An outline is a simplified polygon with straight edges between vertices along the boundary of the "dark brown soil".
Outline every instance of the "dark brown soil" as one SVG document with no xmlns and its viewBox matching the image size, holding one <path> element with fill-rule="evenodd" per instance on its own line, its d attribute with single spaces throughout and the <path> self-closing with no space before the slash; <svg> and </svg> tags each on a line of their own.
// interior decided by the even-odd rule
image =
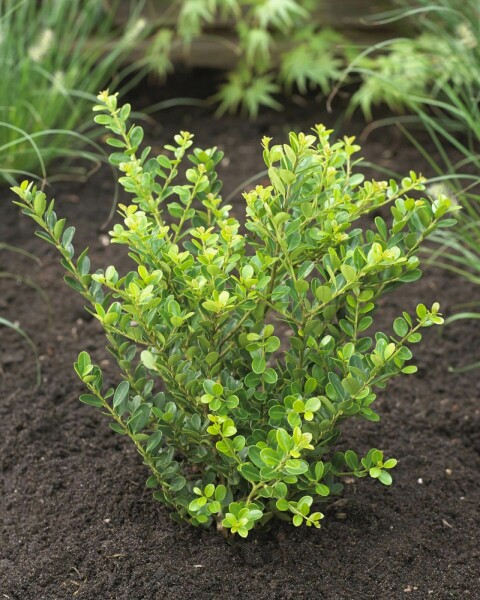
<svg viewBox="0 0 480 600">
<path fill-rule="evenodd" d="M 461 321 L 443 329 L 430 330 L 416 353 L 419 374 L 395 382 L 377 401 L 382 418 L 378 424 L 352 420 L 344 430 L 348 446 L 360 451 L 375 446 L 400 459 L 390 490 L 368 479 L 346 485 L 345 498 L 327 507 L 324 527 L 314 531 L 278 523 L 243 540 L 226 541 L 217 534 L 174 524 L 165 508 L 154 501 L 144 486 L 147 473 L 129 444 L 110 430 L 98 411 L 77 401 L 82 388 L 71 367 L 80 349 L 88 349 L 114 380 L 115 372 L 107 356 L 100 327 L 83 311 L 82 302 L 62 281 L 55 251 L 32 235 L 32 225 L 8 202 L 9 192 L 3 189 L 0 241 L 18 245 L 42 259 L 41 268 L 26 258 L 6 252 L 0 253 L 0 269 L 30 277 L 49 294 L 53 319 L 49 326 L 47 305 L 31 287 L 0 279 L 0 315 L 20 322 L 38 344 L 42 367 L 42 386 L 35 390 L 32 354 L 19 337 L 3 327 L 0 331 L 0 441 L 1 479 L 0 598 L 10 600 L 127 600 L 290 599 L 367 600 L 480 598 L 478 575 L 479 409 L 480 382 L 477 370 L 464 374 L 449 373 L 448 367 L 479 360 L 480 323 Z M 301 106 L 292 103 L 283 114 L 268 113 L 253 124 L 234 117 L 216 121 L 205 108 L 176 108 L 160 115 L 165 126 L 150 138 L 158 147 L 179 128 L 195 131 L 199 146 L 219 145 L 227 154 L 221 170 L 225 196 L 262 168 L 260 136 L 271 135 L 280 141 L 288 129 L 307 129 L 317 121 L 335 126 L 338 114 L 327 114 L 320 104 L 310 101 Z M 117 248 L 106 247 L 99 228 L 109 211 L 113 188 L 111 172 L 106 167 L 84 184 L 56 184 L 53 190 L 58 200 L 58 210 L 77 227 L 76 248 L 88 245 L 96 266 L 126 261 Z M 439 300 L 445 313 L 452 313 L 456 304 L 478 298 L 479 289 L 444 271 L 428 268 L 422 280 L 386 298 L 378 315 L 379 327 L 387 327 L 402 309 L 411 309 L 418 302 Z M 368 158 L 400 172 L 422 167 L 400 137 L 384 130 L 365 142 Z M 205 94 L 214 86 L 208 78 L 188 78 L 179 88 L 167 90 L 170 96 Z M 363 124 L 352 123 L 338 131 L 360 133 Z M 242 210 L 238 193 L 234 198 L 235 210 Z M 151 94 L 138 104 L 155 101 Z"/>
</svg>

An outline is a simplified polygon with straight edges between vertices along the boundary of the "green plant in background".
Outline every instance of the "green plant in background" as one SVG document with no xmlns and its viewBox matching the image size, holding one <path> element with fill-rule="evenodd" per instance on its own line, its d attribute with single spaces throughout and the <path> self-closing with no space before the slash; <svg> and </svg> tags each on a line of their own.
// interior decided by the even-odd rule
<svg viewBox="0 0 480 600">
<path fill-rule="evenodd" d="M 81 151 L 99 133 L 91 125 L 89 115 L 96 91 L 111 80 L 120 62 L 130 51 L 144 23 L 133 15 L 122 36 L 112 32 L 112 17 L 103 12 L 99 0 L 44 0 L 37 2 L 26 0 L 0 0 L 0 67 L 2 74 L 0 82 L 0 176 L 11 182 L 21 175 L 46 177 L 46 165 L 73 157 L 98 158 L 99 147 Z M 106 52 L 106 44 L 114 38 L 116 43 Z"/>
<path fill-rule="evenodd" d="M 39 236 L 59 249 L 68 284 L 83 296 L 105 331 L 109 347 L 123 375 L 117 387 L 104 390 L 102 372 L 83 351 L 74 368 L 89 390 L 79 399 L 108 415 L 113 430 L 130 438 L 152 473 L 146 485 L 154 489 L 154 497 L 172 509 L 174 516 L 200 526 L 216 522 L 218 527 L 246 537 L 250 529 L 275 515 L 291 520 L 296 525 L 320 526 L 319 502 L 340 493 L 343 476 L 370 477 L 390 486 L 396 461 L 374 448 L 358 454 L 340 439 L 341 425 L 351 416 L 378 422 L 374 406 L 377 390 L 384 388 L 392 377 L 415 372 L 408 345 L 420 342 L 422 328 L 443 322 L 436 303 L 429 309 L 420 303 L 413 317 L 405 312 L 394 321 L 391 334 L 373 330 L 373 318 L 380 296 L 421 276 L 417 254 L 423 240 L 439 226 L 451 226 L 453 219 L 442 219 L 451 208 L 448 199 L 414 199 L 411 194 L 423 189 L 423 179 L 412 173 L 400 182 L 365 181 L 362 173 L 354 173 L 356 146 L 352 137 L 331 144 L 329 131 L 319 124 L 311 135 L 291 133 L 288 144 L 272 146 L 268 137 L 263 139 L 264 157 L 271 183 L 244 194 L 247 214 L 244 233 L 219 196 L 221 185 L 214 171 L 223 154 L 216 149 L 193 148 L 192 134 L 181 132 L 159 157 L 150 157 L 150 147 L 141 149 L 143 129 L 127 124 L 131 106 L 118 107 L 116 95 L 100 94 L 96 121 L 115 134 L 107 142 L 116 149 L 110 160 L 121 170 L 120 183 L 133 197 L 133 204 L 120 206 L 123 224 L 114 224 L 111 242 L 128 245 L 135 269 L 123 275 L 113 266 L 91 273 L 87 250 L 74 258 L 74 229 L 59 219 L 43 193 L 27 182 L 13 189 L 24 212 L 40 226 Z M 374 228 L 361 230 L 358 219 L 391 204 L 391 224 L 376 216 Z M 186 162 L 186 184 L 180 184 Z"/>
<path fill-rule="evenodd" d="M 386 104 L 395 112 L 425 108 L 432 100 L 434 110 L 438 109 L 442 119 L 458 121 L 459 117 L 468 118 L 463 109 L 459 115 L 454 108 L 462 108 L 461 97 L 466 106 L 478 99 L 478 78 L 480 67 L 480 9 L 477 0 L 421 0 L 413 6 L 406 0 L 395 0 L 404 7 L 371 18 L 376 25 L 394 22 L 407 22 L 410 33 L 412 29 L 418 34 L 411 37 L 388 40 L 368 49 L 356 58 L 350 69 L 361 75 L 361 85 L 351 98 L 351 108 L 360 107 L 367 118 L 372 118 L 372 106 Z M 442 106 L 441 101 L 446 101 L 447 106 Z M 452 90 L 457 96 L 452 98 Z"/>
<path fill-rule="evenodd" d="M 0 79 L 0 179 L 13 183 L 25 175 L 45 179 L 47 174 L 47 166 L 54 162 L 57 169 L 61 160 L 80 157 L 98 161 L 102 149 L 92 142 L 101 132 L 91 127 L 90 112 L 96 90 L 109 82 L 120 62 L 130 50 L 140 31 L 131 28 L 136 23 L 143 23 L 133 14 L 126 32 L 123 36 L 116 36 L 116 46 L 107 52 L 104 44 L 114 36 L 111 18 L 102 11 L 98 0 L 0 0 L 0 67 L 2 75 Z M 0 324 L 9 327 L 21 335 L 35 353 L 37 369 L 37 386 L 40 382 L 40 369 L 35 344 L 20 326 L 4 317 L 0 317 Z M 32 281 L 17 274 L 1 271 L 0 278 L 20 280 L 45 295 Z M 0 249 L 23 252 L 5 244 L 0 244 Z"/>
<path fill-rule="evenodd" d="M 383 23 L 403 19 L 420 34 L 416 37 L 396 40 L 381 45 L 382 49 L 371 48 L 354 62 L 348 70 L 360 73 L 363 82 L 352 98 L 351 109 L 360 106 L 367 117 L 371 118 L 373 104 L 386 103 L 392 110 L 408 112 L 410 116 L 383 119 L 380 123 L 384 125 L 396 124 L 400 126 L 408 138 L 429 164 L 435 176 L 430 179 L 428 191 L 434 197 L 439 193 L 454 197 L 463 208 L 457 227 L 448 231 L 438 231 L 431 237 L 438 245 L 432 252 L 432 262 L 458 273 L 476 284 L 480 282 L 480 4 L 475 0 L 419 0 L 413 5 L 405 0 L 397 0 L 402 7 L 377 18 Z M 437 151 L 437 156 L 423 146 L 419 136 L 409 126 L 418 124 L 427 132 Z M 480 301 L 470 303 L 471 310 L 450 317 L 449 321 L 461 318 L 480 318 L 480 313 L 475 310 Z"/>
<path fill-rule="evenodd" d="M 173 49 L 179 45 L 188 50 L 189 45 L 202 34 L 224 46 L 232 47 L 237 63 L 214 98 L 219 104 L 218 113 L 233 112 L 242 109 L 254 117 L 262 105 L 277 109 L 281 106 L 274 96 L 282 90 L 290 93 L 294 87 L 304 94 L 308 89 L 319 89 L 325 94 L 329 91 L 331 82 L 337 79 L 344 64 L 345 49 L 343 37 L 332 30 L 313 23 L 315 3 L 310 0 L 216 0 L 206 2 L 202 0 L 180 0 L 171 5 L 158 19 L 158 30 L 147 53 L 146 62 L 163 77 L 173 68 L 169 58 Z M 225 24 L 226 34 L 214 36 L 207 31 L 215 21 Z"/>
</svg>

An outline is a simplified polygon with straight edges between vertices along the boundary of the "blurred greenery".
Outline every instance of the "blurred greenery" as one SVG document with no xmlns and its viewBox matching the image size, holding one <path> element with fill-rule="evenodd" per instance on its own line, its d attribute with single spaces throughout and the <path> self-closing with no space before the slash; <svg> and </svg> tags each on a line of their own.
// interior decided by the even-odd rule
<svg viewBox="0 0 480 600">
<path fill-rule="evenodd" d="M 90 111 L 97 90 L 107 85 L 117 75 L 121 62 L 126 58 L 145 25 L 134 10 L 123 34 L 113 29 L 113 14 L 106 14 L 98 0 L 44 0 L 37 2 L 26 0 L 0 0 L 0 67 L 2 75 L 0 79 L 0 176 L 12 183 L 20 176 L 26 175 L 45 178 L 48 165 L 54 162 L 56 166 L 67 159 L 81 157 L 97 161 L 100 150 L 93 141 L 98 135 L 99 129 L 91 127 Z M 106 52 L 107 43 L 115 41 Z"/>
</svg>

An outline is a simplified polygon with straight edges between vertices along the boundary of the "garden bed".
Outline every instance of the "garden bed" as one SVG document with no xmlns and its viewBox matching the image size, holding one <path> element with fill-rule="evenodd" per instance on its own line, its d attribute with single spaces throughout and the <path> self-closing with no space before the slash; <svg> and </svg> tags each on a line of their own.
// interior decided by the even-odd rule
<svg viewBox="0 0 480 600">
<path fill-rule="evenodd" d="M 478 372 L 449 373 L 449 365 L 464 365 L 479 358 L 479 322 L 460 321 L 442 330 L 429 330 L 416 352 L 419 373 L 399 379 L 379 396 L 380 424 L 351 419 L 343 430 L 349 446 L 361 452 L 375 445 L 399 459 L 391 489 L 369 479 L 351 481 L 341 499 L 326 504 L 324 526 L 317 531 L 274 522 L 269 529 L 252 533 L 247 540 L 226 540 L 214 532 L 179 526 L 171 521 L 167 509 L 154 501 L 145 486 L 146 472 L 132 446 L 110 430 L 98 411 L 77 401 L 84 388 L 71 369 L 80 349 L 86 349 L 103 365 L 109 384 L 118 382 L 113 362 L 104 349 L 104 336 L 99 324 L 83 311 L 83 302 L 62 281 L 56 252 L 32 234 L 33 228 L 6 199 L 8 191 L 4 189 L 0 240 L 23 247 L 42 259 L 41 268 L 19 255 L 0 253 L 0 270 L 32 277 L 49 295 L 53 319 L 48 325 L 48 307 L 33 289 L 0 279 L 0 314 L 19 322 L 38 344 L 42 367 L 42 386 L 36 391 L 31 353 L 18 336 L 4 328 L 0 330 L 0 456 L 1 474 L 0 597 L 12 600 L 57 600 L 68 598 L 95 600 L 212 599 L 264 599 L 393 600 L 399 598 L 478 598 L 478 572 L 479 406 L 480 386 Z M 159 115 L 163 126 L 148 139 L 158 150 L 179 128 L 195 132 L 198 146 L 218 145 L 227 154 L 219 173 L 224 182 L 224 197 L 262 168 L 260 140 L 264 134 L 282 142 L 289 130 L 306 130 L 318 121 L 335 127 L 339 113 L 328 114 L 314 99 L 288 105 L 283 114 L 265 113 L 256 123 L 236 118 L 216 119 L 204 108 L 176 108 Z M 76 247 L 90 246 L 93 266 L 117 265 L 126 269 L 129 261 L 119 247 L 107 247 L 100 225 L 109 213 L 114 185 L 111 171 L 105 167 L 86 183 L 57 183 L 52 190 L 58 201 L 58 211 L 77 227 Z M 402 310 L 412 310 L 418 302 L 440 301 L 444 313 L 451 314 L 457 304 L 477 298 L 479 289 L 446 271 L 428 267 L 422 280 L 383 299 L 377 326 L 387 328 Z M 366 141 L 363 155 L 399 172 L 422 168 L 402 137 L 382 130 Z M 189 76 L 167 90 L 169 96 L 207 95 L 213 87 L 210 79 L 202 74 L 196 78 Z M 338 133 L 360 133 L 365 125 L 357 121 L 339 126 Z M 135 99 L 135 109 L 158 100 L 151 92 Z M 244 207 L 239 193 L 231 201 L 238 216 Z"/>
</svg>

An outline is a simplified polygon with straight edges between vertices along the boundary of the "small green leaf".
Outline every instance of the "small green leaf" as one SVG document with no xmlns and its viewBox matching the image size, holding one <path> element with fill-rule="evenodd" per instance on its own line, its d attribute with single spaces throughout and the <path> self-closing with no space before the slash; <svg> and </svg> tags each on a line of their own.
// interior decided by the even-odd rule
<svg viewBox="0 0 480 600">
<path fill-rule="evenodd" d="M 395 320 L 393 325 L 395 333 L 400 337 L 402 338 L 408 333 L 409 329 L 408 325 L 404 319 L 400 317 Z"/>
<path fill-rule="evenodd" d="M 304 387 L 304 391 L 305 395 L 308 395 L 315 391 L 317 387 L 317 380 L 314 378 L 309 378 L 305 383 Z"/>
<path fill-rule="evenodd" d="M 103 408 L 104 404 L 98 397 L 91 394 L 83 394 L 79 398 L 81 402 L 92 406 Z"/>
<path fill-rule="evenodd" d="M 75 227 L 68 227 L 64 232 L 62 237 L 61 244 L 64 248 L 68 246 L 72 241 L 75 233 Z"/>
<path fill-rule="evenodd" d="M 112 430 L 121 435 L 126 435 L 126 433 L 122 426 L 119 423 L 115 422 L 110 422 L 109 425 Z"/>
<path fill-rule="evenodd" d="M 301 515 L 295 514 L 293 517 L 293 524 L 298 527 L 298 526 L 302 525 L 303 521 L 303 517 Z"/>
<path fill-rule="evenodd" d="M 252 364 L 252 370 L 257 374 L 261 374 L 265 371 L 266 367 L 266 362 L 264 358 L 262 357 L 258 357 L 253 359 Z"/>
<path fill-rule="evenodd" d="M 150 454 L 157 448 L 160 443 L 162 439 L 163 435 L 161 430 L 158 430 L 150 436 L 147 443 L 146 448 L 147 453 Z"/>
<path fill-rule="evenodd" d="M 205 487 L 204 491 L 204 495 L 208 498 L 212 497 L 214 493 L 215 489 L 215 487 L 213 484 L 209 484 Z"/>
<path fill-rule="evenodd" d="M 259 470 L 255 466 L 250 463 L 245 463 L 238 465 L 238 469 L 244 478 L 253 483 L 261 482 L 261 478 Z"/>
<path fill-rule="evenodd" d="M 325 286 L 319 286 L 315 291 L 315 295 L 319 302 L 323 304 L 327 304 L 331 299 L 333 295 L 332 292 L 329 287 Z"/>
<path fill-rule="evenodd" d="M 286 460 L 285 469 L 286 472 L 292 475 L 299 475 L 305 473 L 308 469 L 308 465 L 305 461 L 301 460 L 294 459 Z"/>
<path fill-rule="evenodd" d="M 329 495 L 330 494 L 330 490 L 327 485 L 319 483 L 318 482 L 315 486 L 315 490 L 317 494 L 323 497 L 325 497 Z"/>
<path fill-rule="evenodd" d="M 226 487 L 221 484 L 216 487 L 215 492 L 215 497 L 217 501 L 221 502 L 225 499 L 227 492 Z"/>
<path fill-rule="evenodd" d="M 122 381 L 117 388 L 114 395 L 113 400 L 113 407 L 116 408 L 120 405 L 127 396 L 129 391 L 130 386 L 128 381 Z"/>
<path fill-rule="evenodd" d="M 263 378 L 266 384 L 274 384 L 276 383 L 278 379 L 278 375 L 276 371 L 272 368 L 268 368 L 264 371 L 263 376 Z"/>
<path fill-rule="evenodd" d="M 151 369 L 155 369 L 156 365 L 156 363 L 155 359 L 153 355 L 150 351 L 142 351 L 141 356 L 142 363 L 144 364 L 146 368 Z"/>
<path fill-rule="evenodd" d="M 392 477 L 388 471 L 382 470 L 378 476 L 379 481 L 383 484 L 387 486 L 391 485 L 392 483 Z"/>
<path fill-rule="evenodd" d="M 293 441 L 289 434 L 283 428 L 279 428 L 276 432 L 276 437 L 279 448 L 285 453 L 289 453 L 293 445 Z"/>
</svg>

